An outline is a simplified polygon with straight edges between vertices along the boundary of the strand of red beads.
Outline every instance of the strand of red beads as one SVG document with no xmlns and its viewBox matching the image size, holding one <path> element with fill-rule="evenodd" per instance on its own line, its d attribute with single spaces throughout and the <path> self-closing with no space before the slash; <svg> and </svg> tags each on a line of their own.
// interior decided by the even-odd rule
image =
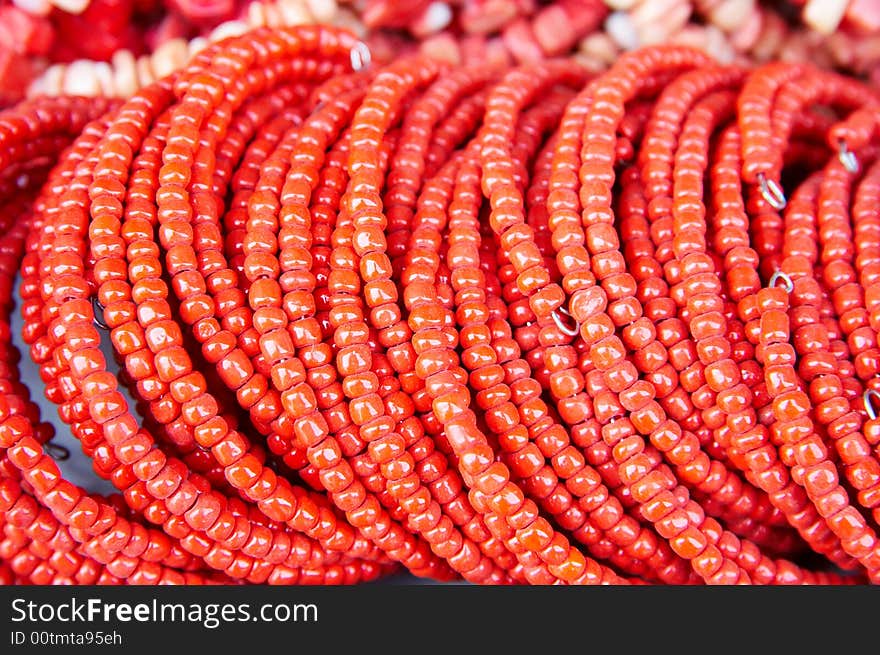
<svg viewBox="0 0 880 655">
<path fill-rule="evenodd" d="M 552 60 L 511 69 L 456 68 L 411 56 L 379 69 L 352 34 L 313 26 L 250 32 L 206 48 L 180 73 L 145 88 L 123 104 L 63 97 L 31 100 L 0 116 L 0 582 L 48 584 L 356 583 L 404 568 L 418 576 L 484 583 L 836 584 L 880 580 L 880 229 L 876 209 L 880 193 L 880 95 L 864 83 L 802 64 L 774 63 L 752 70 L 720 65 L 687 48 L 659 47 L 627 54 L 597 78 L 570 61 Z M 65 480 L 62 452 L 20 375 L 11 320 L 17 286 L 26 344 L 50 399 L 96 472 L 120 493 L 93 494 Z"/>
</svg>

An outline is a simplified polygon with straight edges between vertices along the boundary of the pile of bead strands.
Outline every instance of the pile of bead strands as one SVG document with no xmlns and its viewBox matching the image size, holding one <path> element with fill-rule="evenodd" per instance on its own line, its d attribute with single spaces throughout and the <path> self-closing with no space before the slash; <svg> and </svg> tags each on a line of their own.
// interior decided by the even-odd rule
<svg viewBox="0 0 880 655">
<path fill-rule="evenodd" d="M 355 583 L 405 568 L 417 575 L 482 583 L 842 583 L 880 578 L 880 423 L 875 412 L 880 364 L 880 239 L 877 93 L 860 82 L 803 65 L 771 64 L 750 72 L 720 65 L 685 47 L 659 47 L 625 55 L 606 74 L 593 78 L 571 61 L 554 61 L 490 73 L 409 57 L 385 68 L 365 66 L 364 46 L 346 32 L 316 27 L 257 31 L 209 46 L 182 72 L 143 89 L 123 104 L 72 98 L 34 99 L 0 115 L 2 161 L 0 435 L 0 581 L 47 583 Z M 51 433 L 19 378 L 9 327 L 12 281 L 20 272 L 25 340 L 52 400 L 97 471 L 122 493 L 104 498 L 66 482 L 52 455 Z M 98 346 L 110 338 L 122 373 L 116 375 Z M 829 563 L 810 571 L 797 564 L 810 549 Z"/>
</svg>

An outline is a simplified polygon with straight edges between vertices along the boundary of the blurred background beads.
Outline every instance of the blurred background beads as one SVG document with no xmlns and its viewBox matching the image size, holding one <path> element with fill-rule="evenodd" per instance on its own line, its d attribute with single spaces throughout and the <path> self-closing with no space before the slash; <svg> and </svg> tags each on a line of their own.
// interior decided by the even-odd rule
<svg viewBox="0 0 880 655">
<path fill-rule="evenodd" d="M 880 0 L 558 0 L 554 2 L 535 0 L 248 0 L 13 0 L 0 8 L 0 105 L 7 105 L 26 95 L 73 93 L 121 97 L 183 65 L 206 44 L 260 26 L 290 26 L 319 23 L 349 28 L 368 42 L 375 59 L 385 61 L 414 50 L 453 64 L 501 66 L 570 54 L 592 70 L 601 70 L 624 52 L 664 42 L 695 47 L 724 63 L 807 60 L 874 79 L 880 77 Z"/>
</svg>

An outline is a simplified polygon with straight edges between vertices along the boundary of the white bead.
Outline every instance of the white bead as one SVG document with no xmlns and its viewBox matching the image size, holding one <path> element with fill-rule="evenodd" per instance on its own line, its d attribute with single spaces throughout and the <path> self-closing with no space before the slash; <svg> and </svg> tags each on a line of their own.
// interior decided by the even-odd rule
<svg viewBox="0 0 880 655">
<path fill-rule="evenodd" d="M 239 36 L 249 31 L 248 25 L 244 21 L 232 20 L 220 24 L 213 30 L 208 38 L 213 42 L 217 42 L 230 37 Z"/>
<path fill-rule="evenodd" d="M 138 88 L 138 77 L 136 60 L 130 50 L 122 49 L 115 52 L 112 57 L 112 62 L 114 77 L 114 86 L 118 97 L 127 98 L 134 94 Z"/>
<path fill-rule="evenodd" d="M 809 0 L 804 8 L 802 15 L 803 21 L 819 33 L 827 35 L 835 31 L 844 17 L 849 1 L 847 0 Z"/>
<path fill-rule="evenodd" d="M 13 5 L 31 15 L 38 16 L 46 16 L 52 9 L 52 4 L 47 0 L 12 0 Z"/>
<path fill-rule="evenodd" d="M 157 78 L 163 78 L 178 70 L 185 65 L 189 58 L 188 45 L 184 39 L 180 38 L 175 38 L 167 41 L 160 45 L 154 52 L 151 58 L 151 64 L 153 71 Z"/>
<path fill-rule="evenodd" d="M 91 0 L 49 0 L 54 7 L 71 14 L 81 14 L 89 5 Z"/>
<path fill-rule="evenodd" d="M 305 0 L 311 14 L 317 22 L 328 24 L 332 22 L 338 10 L 338 6 L 336 0 Z"/>
<path fill-rule="evenodd" d="M 619 47 L 625 50 L 633 50 L 639 47 L 640 43 L 639 33 L 630 17 L 628 13 L 620 11 L 610 13 L 605 22 L 605 31 Z"/>
<path fill-rule="evenodd" d="M 100 86 L 100 94 L 107 97 L 117 97 L 114 81 L 113 70 L 109 63 L 101 61 L 92 62 L 93 69 Z"/>
<path fill-rule="evenodd" d="M 94 62 L 87 60 L 76 60 L 68 66 L 63 79 L 63 92 L 70 95 L 91 96 L 98 96 L 101 92 L 100 82 L 94 66 Z"/>
<path fill-rule="evenodd" d="M 418 21 L 418 32 L 421 34 L 432 34 L 442 30 L 449 25 L 453 17 L 452 11 L 448 4 L 444 2 L 432 2 L 428 7 Z"/>
<path fill-rule="evenodd" d="M 290 27 L 300 25 L 312 24 L 314 21 L 307 7 L 302 0 L 279 0 L 277 7 L 280 14 L 283 25 Z"/>
</svg>

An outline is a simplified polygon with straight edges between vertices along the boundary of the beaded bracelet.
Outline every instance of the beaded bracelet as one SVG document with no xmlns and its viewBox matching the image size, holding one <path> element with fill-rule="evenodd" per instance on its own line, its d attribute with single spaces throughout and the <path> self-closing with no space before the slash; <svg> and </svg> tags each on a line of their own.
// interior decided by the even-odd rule
<svg viewBox="0 0 880 655">
<path fill-rule="evenodd" d="M 356 37 L 329 27 L 256 30 L 206 48 L 182 71 L 143 89 L 122 104 L 65 98 L 32 100 L 0 115 L 2 214 L 0 302 L 0 580 L 43 583 L 350 583 L 371 580 L 403 567 L 419 576 L 493 584 L 526 583 L 850 583 L 877 578 L 880 471 L 877 227 L 877 94 L 860 82 L 802 64 L 773 64 L 753 70 L 721 65 L 684 47 L 658 47 L 625 55 L 597 78 L 570 61 L 551 60 L 516 68 L 456 68 L 414 56 L 372 67 Z M 19 377 L 9 324 L 13 283 L 19 273 L 24 338 L 51 400 L 99 474 L 121 493 L 93 495 L 64 480 L 52 434 Z M 109 337 L 119 373 L 99 350 Z M 808 549 L 828 562 L 806 566 Z"/>
</svg>

